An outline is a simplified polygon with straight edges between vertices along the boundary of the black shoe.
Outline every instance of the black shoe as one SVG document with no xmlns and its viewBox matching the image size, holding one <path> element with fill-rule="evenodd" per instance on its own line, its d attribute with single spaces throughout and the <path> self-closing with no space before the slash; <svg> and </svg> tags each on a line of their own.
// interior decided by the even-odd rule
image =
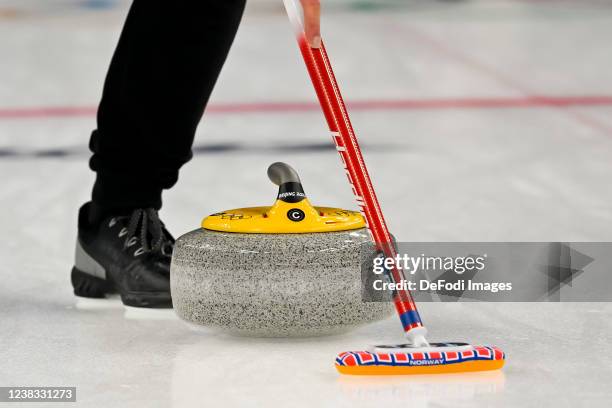
<svg viewBox="0 0 612 408">
<path fill-rule="evenodd" d="M 110 293 L 119 293 L 124 304 L 129 306 L 155 308 L 172 308 L 170 290 L 170 262 L 174 243 L 174 239 L 159 219 L 157 211 L 151 208 L 134 210 L 129 216 L 108 216 L 92 222 L 90 219 L 91 203 L 87 203 L 79 210 L 78 233 L 75 262 L 71 277 L 75 295 L 84 297 L 101 298 Z"/>
</svg>

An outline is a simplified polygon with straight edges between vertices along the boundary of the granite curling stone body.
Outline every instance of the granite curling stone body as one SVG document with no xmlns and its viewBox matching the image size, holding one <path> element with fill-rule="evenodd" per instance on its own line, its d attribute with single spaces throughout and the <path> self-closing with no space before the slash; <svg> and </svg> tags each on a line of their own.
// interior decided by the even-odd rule
<svg viewBox="0 0 612 408">
<path fill-rule="evenodd" d="M 204 219 L 200 228 L 182 236 L 176 242 L 171 265 L 171 289 L 175 311 L 183 320 L 200 325 L 220 328 L 237 335 L 276 337 L 311 336 L 342 333 L 362 324 L 386 318 L 393 310 L 390 302 L 363 302 L 362 276 L 367 277 L 372 273 L 370 260 L 377 254 L 364 226 L 363 218 L 356 212 L 324 207 L 313 207 L 305 196 L 298 176 L 292 168 L 282 163 L 274 163 L 268 170 L 269 178 L 279 186 L 278 198 L 273 206 L 237 209 L 214 214 Z"/>
</svg>

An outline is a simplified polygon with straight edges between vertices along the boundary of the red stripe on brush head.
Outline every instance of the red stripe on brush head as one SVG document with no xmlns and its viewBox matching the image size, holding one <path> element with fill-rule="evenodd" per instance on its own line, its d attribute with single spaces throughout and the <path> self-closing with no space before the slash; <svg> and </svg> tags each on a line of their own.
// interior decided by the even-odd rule
<svg viewBox="0 0 612 408">
<path fill-rule="evenodd" d="M 421 360 L 425 359 L 425 357 L 424 353 L 418 352 L 412 352 L 414 353 L 410 353 L 410 358 L 413 360 Z"/>
<path fill-rule="evenodd" d="M 357 359 L 356 358 L 354 354 L 350 353 L 347 353 L 350 355 L 346 355 L 342 360 L 345 365 L 350 366 L 354 366 L 358 365 Z"/>
<path fill-rule="evenodd" d="M 398 353 L 394 355 L 396 361 L 399 362 L 408 362 L 409 360 L 408 355 L 405 353 Z"/>
<path fill-rule="evenodd" d="M 389 362 L 390 364 L 391 360 L 392 362 L 391 355 L 387 353 L 377 353 L 376 355 L 380 363 L 381 362 Z"/>
<path fill-rule="evenodd" d="M 362 352 L 358 352 L 356 353 L 358 356 L 362 364 L 373 362 L 375 361 L 375 358 L 373 354 L 369 352 L 364 352 L 366 351 Z"/>
<path fill-rule="evenodd" d="M 459 359 L 459 355 L 458 352 L 454 351 L 447 351 L 445 352 L 446 358 L 446 360 L 455 360 Z"/>
</svg>

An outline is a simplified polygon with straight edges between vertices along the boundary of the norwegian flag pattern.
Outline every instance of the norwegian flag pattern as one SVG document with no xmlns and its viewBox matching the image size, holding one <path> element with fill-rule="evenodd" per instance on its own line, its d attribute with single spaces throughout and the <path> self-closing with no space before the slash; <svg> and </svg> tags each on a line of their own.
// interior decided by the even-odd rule
<svg viewBox="0 0 612 408">
<path fill-rule="evenodd" d="M 336 357 L 336 365 L 342 366 L 429 366 L 462 363 L 467 361 L 484 360 L 505 360 L 505 353 L 501 350 L 495 347 L 481 346 L 474 346 L 472 350 L 456 351 L 415 352 L 397 353 L 373 353 L 366 351 L 343 352 Z"/>
</svg>

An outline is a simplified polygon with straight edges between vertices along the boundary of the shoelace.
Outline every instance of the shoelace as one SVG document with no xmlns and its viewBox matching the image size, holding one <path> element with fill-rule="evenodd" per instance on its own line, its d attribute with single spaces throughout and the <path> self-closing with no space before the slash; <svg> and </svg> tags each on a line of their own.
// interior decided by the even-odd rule
<svg viewBox="0 0 612 408">
<path fill-rule="evenodd" d="M 173 240 L 168 238 L 164 232 L 164 226 L 162 222 L 159 218 L 158 212 L 152 208 L 136 209 L 131 215 L 128 225 L 124 247 L 128 247 L 133 238 L 137 238 L 137 234 L 140 226 L 140 239 L 141 249 L 137 252 L 142 253 L 150 251 L 157 252 L 167 256 L 171 255 L 173 247 Z"/>
</svg>

